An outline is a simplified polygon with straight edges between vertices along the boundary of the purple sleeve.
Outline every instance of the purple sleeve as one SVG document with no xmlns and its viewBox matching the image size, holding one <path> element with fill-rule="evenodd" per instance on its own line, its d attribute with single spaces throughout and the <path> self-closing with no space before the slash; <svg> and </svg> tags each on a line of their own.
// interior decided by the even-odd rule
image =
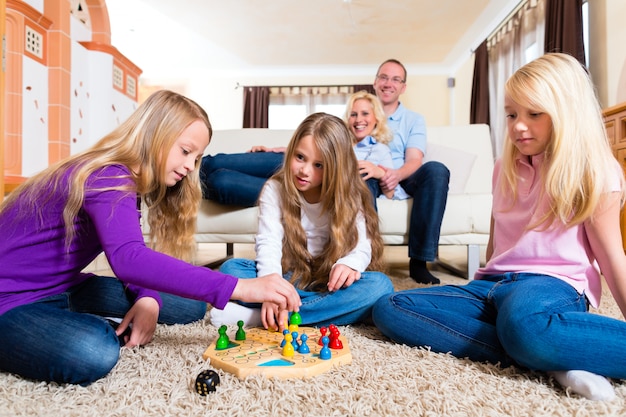
<svg viewBox="0 0 626 417">
<path fill-rule="evenodd" d="M 156 291 L 146 288 L 141 287 L 131 284 L 126 283 L 126 290 L 131 293 L 134 297 L 135 302 L 141 298 L 148 297 L 155 299 L 158 303 L 160 308 L 162 308 L 162 300 L 160 296 L 158 291 Z"/>
<path fill-rule="evenodd" d="M 148 296 L 155 298 L 160 304 L 160 299 L 156 291 L 164 292 L 187 298 L 205 301 L 218 308 L 223 308 L 230 298 L 238 280 L 234 277 L 204 267 L 196 266 L 152 250 L 145 245 L 140 226 L 137 205 L 137 198 L 134 192 L 110 190 L 106 191 L 96 191 L 100 189 L 113 186 L 132 185 L 132 181 L 128 177 L 128 171 L 120 167 L 108 167 L 95 174 L 88 183 L 92 190 L 86 193 L 83 209 L 93 223 L 99 240 L 115 275 L 139 298 Z"/>
</svg>

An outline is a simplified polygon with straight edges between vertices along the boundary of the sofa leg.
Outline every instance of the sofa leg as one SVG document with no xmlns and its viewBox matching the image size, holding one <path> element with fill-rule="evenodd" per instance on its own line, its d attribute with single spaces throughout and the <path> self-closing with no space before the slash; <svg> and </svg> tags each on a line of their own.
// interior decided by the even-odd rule
<svg viewBox="0 0 626 417">
<path fill-rule="evenodd" d="M 233 258 L 234 254 L 234 243 L 226 243 L 226 255 L 222 258 L 217 259 L 203 265 L 203 266 L 208 268 L 213 269 L 219 268 L 226 260 L 231 259 Z"/>
<path fill-rule="evenodd" d="M 445 262 L 437 255 L 436 262 L 437 264 L 450 271 L 457 275 L 458 275 L 469 280 L 473 280 L 476 271 L 480 266 L 480 245 L 472 244 L 467 245 L 467 270 L 463 270 L 449 263 Z"/>
<path fill-rule="evenodd" d="M 468 272 L 467 270 L 468 276 L 467 275 L 468 280 L 473 280 L 475 274 L 477 270 L 480 266 L 480 246 L 471 244 L 467 246 L 467 252 L 468 266 L 467 264 Z"/>
</svg>

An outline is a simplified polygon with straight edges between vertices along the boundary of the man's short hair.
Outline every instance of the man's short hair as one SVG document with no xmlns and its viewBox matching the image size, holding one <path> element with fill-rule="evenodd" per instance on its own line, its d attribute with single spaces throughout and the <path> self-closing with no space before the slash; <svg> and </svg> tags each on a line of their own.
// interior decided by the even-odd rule
<svg viewBox="0 0 626 417">
<path fill-rule="evenodd" d="M 399 60 L 391 58 L 384 61 L 378 68 L 376 76 L 377 75 L 378 76 L 382 67 L 383 66 L 387 63 L 393 63 L 399 65 L 402 69 L 404 73 L 404 81 L 406 81 L 407 75 L 407 71 L 405 67 Z"/>
</svg>

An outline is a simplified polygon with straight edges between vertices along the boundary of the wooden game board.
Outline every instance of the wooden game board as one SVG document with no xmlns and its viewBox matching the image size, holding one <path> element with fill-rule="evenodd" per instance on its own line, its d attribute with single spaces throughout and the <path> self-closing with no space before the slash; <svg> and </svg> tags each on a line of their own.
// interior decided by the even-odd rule
<svg viewBox="0 0 626 417">
<path fill-rule="evenodd" d="M 339 338 L 343 344 L 343 349 L 331 349 L 332 357 L 326 361 L 319 358 L 319 353 L 322 347 L 318 342 L 321 337 L 319 329 L 308 327 L 299 327 L 298 331 L 299 335 L 306 333 L 308 337 L 307 344 L 310 350 L 310 354 L 301 354 L 296 351 L 294 355 L 289 357 L 282 356 L 282 349 L 280 345 L 283 339 L 283 334 L 279 332 L 274 332 L 259 328 L 246 329 L 246 340 L 240 341 L 234 340 L 234 331 L 227 349 L 216 350 L 216 341 L 213 341 L 203 354 L 205 360 L 210 359 L 210 365 L 233 374 L 242 380 L 250 375 L 262 374 L 268 377 L 274 377 L 282 379 L 305 378 L 323 373 L 335 366 L 350 364 L 352 360 L 351 354 L 347 339 L 341 334 Z"/>
</svg>

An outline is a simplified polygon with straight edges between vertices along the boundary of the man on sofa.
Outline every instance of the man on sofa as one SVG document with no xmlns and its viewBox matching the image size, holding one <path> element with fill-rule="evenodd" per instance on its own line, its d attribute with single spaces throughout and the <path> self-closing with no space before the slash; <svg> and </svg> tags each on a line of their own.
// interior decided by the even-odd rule
<svg viewBox="0 0 626 417">
<path fill-rule="evenodd" d="M 395 169 L 385 169 L 386 173 L 379 181 L 382 190 L 393 190 L 399 184 L 413 199 L 410 219 L 408 248 L 410 260 L 410 277 L 419 283 L 438 284 L 439 280 L 428 271 L 425 262 L 434 260 L 437 254 L 440 230 L 447 199 L 450 172 L 441 162 L 432 161 L 422 164 L 426 149 L 426 126 L 423 116 L 405 108 L 398 99 L 406 88 L 406 68 L 398 61 L 391 58 L 380 65 L 373 85 L 377 96 L 383 105 L 384 112 L 388 117 L 388 125 L 394 133 L 394 139 L 389 143 Z"/>
<path fill-rule="evenodd" d="M 410 218 L 408 251 L 410 259 L 410 276 L 417 282 L 427 284 L 438 284 L 439 280 L 428 271 L 425 263 L 436 258 L 442 220 L 447 200 L 449 177 L 449 171 L 442 163 L 432 161 L 422 164 L 426 148 L 426 125 L 422 116 L 405 108 L 399 101 L 399 97 L 406 89 L 406 69 L 399 61 L 391 59 L 382 63 L 378 70 L 373 86 L 387 116 L 390 128 L 394 131 L 394 138 L 390 144 L 395 169 L 389 169 L 379 183 L 383 189 L 394 189 L 399 183 L 410 197 L 414 197 Z M 228 205 L 251 206 L 255 205 L 264 183 L 283 163 L 283 148 L 270 149 L 259 146 L 247 153 L 210 155 L 203 158 L 200 170 L 200 176 L 203 183 L 204 198 Z"/>
</svg>

